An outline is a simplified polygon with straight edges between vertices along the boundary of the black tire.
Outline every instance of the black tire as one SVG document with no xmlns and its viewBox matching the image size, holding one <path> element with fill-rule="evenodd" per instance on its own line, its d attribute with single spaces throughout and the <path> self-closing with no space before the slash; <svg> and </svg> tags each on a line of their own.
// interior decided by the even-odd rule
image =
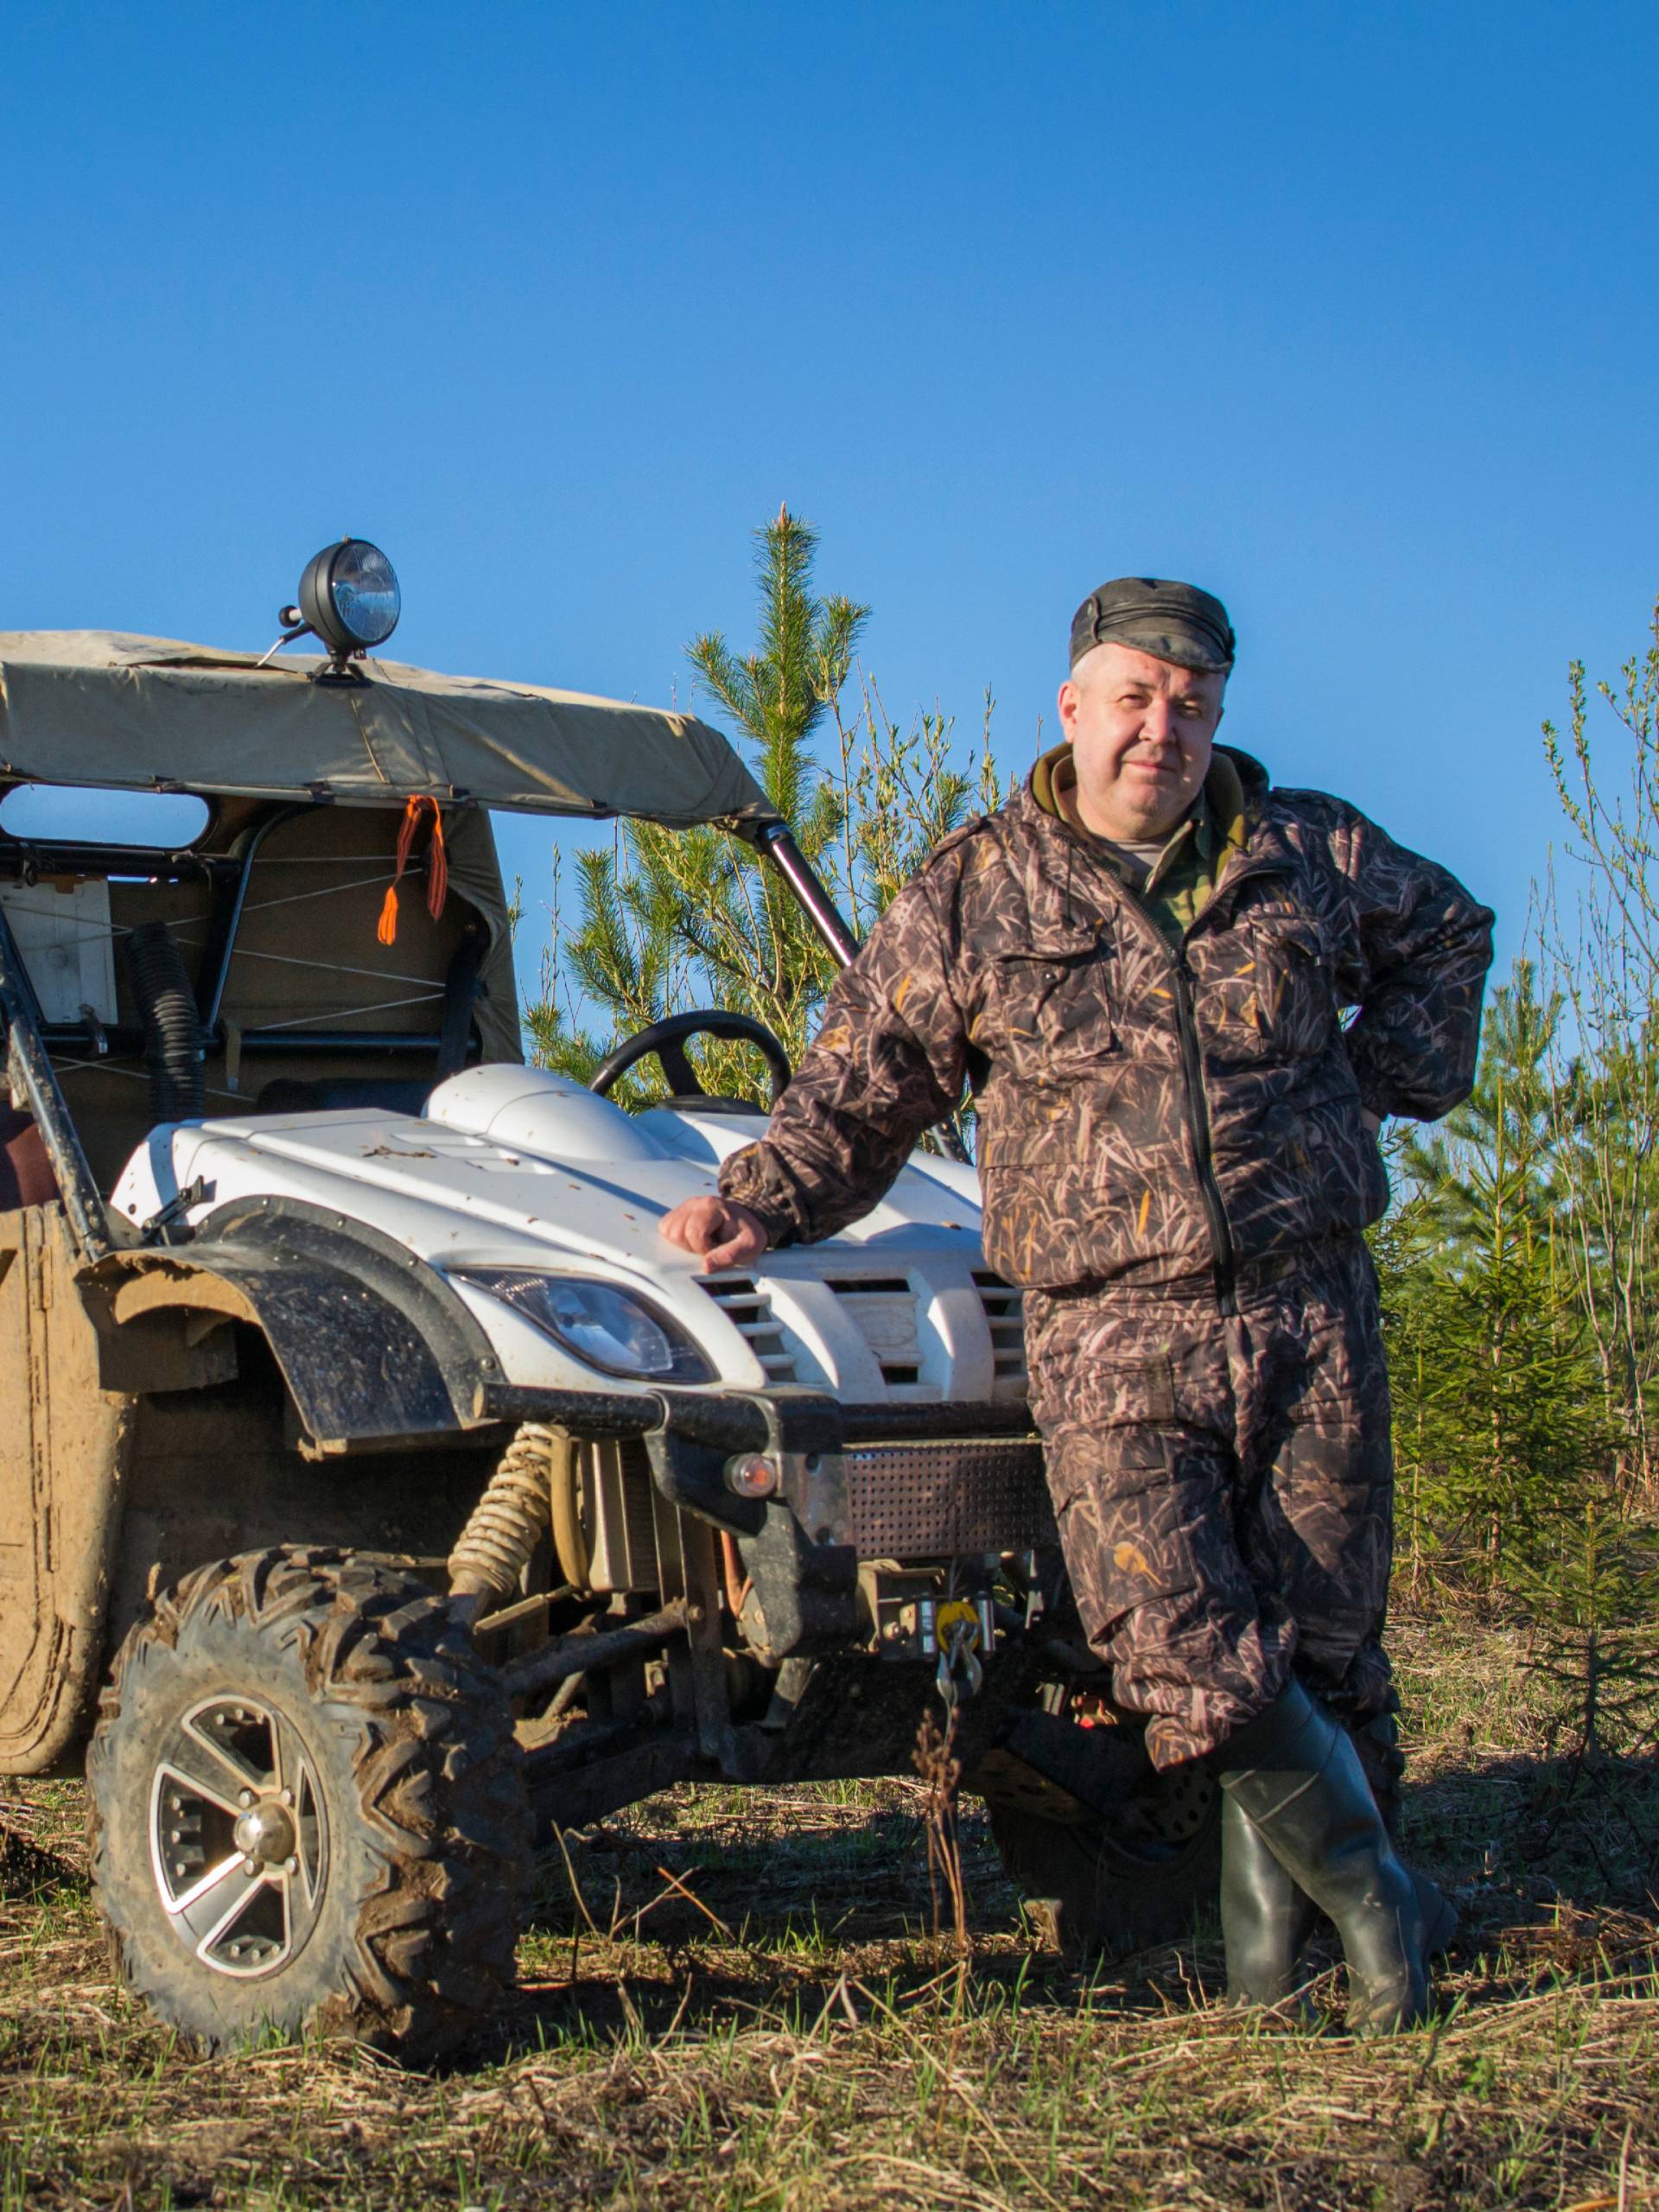
<svg viewBox="0 0 1659 2212">
<path fill-rule="evenodd" d="M 528 1884 L 530 1833 L 521 1764 L 506 1695 L 439 1595 L 405 1575 L 333 1550 L 279 1548 L 202 1567 L 162 1598 L 121 1645 L 87 1759 L 93 1889 L 123 1979 L 163 2020 L 215 2051 L 269 2033 L 343 2035 L 422 2061 L 456 2045 L 499 2005 L 511 1985 L 521 1898 Z"/>
<path fill-rule="evenodd" d="M 1004 1866 L 1045 1939 L 1075 1963 L 1116 1957 L 1184 1939 L 1216 1911 L 1220 1873 L 1220 1801 L 1218 1789 L 1201 1764 L 1157 1773 L 1134 1726 L 1084 1729 L 1071 1725 L 1071 1743 L 1060 1759 L 1045 1758 L 1045 1767 L 1064 1770 L 1071 1788 L 1063 1788 L 1020 1758 L 995 1754 L 976 1781 L 988 1803 L 993 1835 Z M 1046 1735 L 1058 1725 L 1041 1716 Z"/>
</svg>

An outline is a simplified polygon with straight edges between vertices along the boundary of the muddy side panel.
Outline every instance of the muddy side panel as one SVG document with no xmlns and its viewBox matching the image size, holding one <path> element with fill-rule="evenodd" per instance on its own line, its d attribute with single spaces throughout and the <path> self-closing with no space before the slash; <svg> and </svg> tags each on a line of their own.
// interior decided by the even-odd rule
<svg viewBox="0 0 1659 2212">
<path fill-rule="evenodd" d="M 35 1457 L 29 1410 L 32 1403 L 29 1281 L 23 1211 L 0 1212 L 0 1734 L 5 1731 L 14 1691 L 31 1655 L 37 1630 L 37 1605 L 40 1586 L 39 1536 Z"/>
<path fill-rule="evenodd" d="M 65 1761 L 89 1723 L 101 1666 L 105 1625 L 133 1423 L 133 1399 L 100 1388 L 98 1339 L 73 1276 L 77 1262 L 61 1209 L 54 1205 L 0 1215 L 0 1771 L 39 1774 Z"/>
<path fill-rule="evenodd" d="M 145 1612 L 151 1587 L 168 1587 L 207 1562 L 276 1544 L 338 1546 L 378 1557 L 442 1587 L 447 1557 L 496 1464 L 500 1440 L 404 1454 L 389 1452 L 317 1459 L 302 1453 L 281 1376 L 267 1347 L 251 1327 L 239 1327 L 237 1378 L 212 1387 L 149 1393 L 138 1403 L 107 1627 L 111 1649 Z"/>
</svg>

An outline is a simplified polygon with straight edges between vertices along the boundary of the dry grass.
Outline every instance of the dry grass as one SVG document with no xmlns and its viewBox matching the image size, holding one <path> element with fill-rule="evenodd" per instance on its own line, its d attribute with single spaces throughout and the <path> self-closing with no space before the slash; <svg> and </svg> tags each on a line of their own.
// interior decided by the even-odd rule
<svg viewBox="0 0 1659 2212">
<path fill-rule="evenodd" d="M 522 1992 L 488 2044 L 442 2076 L 412 2076 L 349 2050 L 267 2050 L 211 2063 L 189 2057 L 111 1985 L 79 1869 L 79 1790 L 66 1784 L 11 1789 L 9 1817 L 31 1845 L 0 1862 L 0 2208 L 539 2206 L 702 2208 L 1253 2206 L 1276 2208 L 1534 2206 L 1615 2212 L 1659 2202 L 1659 1776 L 1637 1765 L 1568 1778 L 1540 1754 L 1548 1736 L 1512 1634 L 1407 1623 L 1396 1640 L 1416 1732 L 1413 1828 L 1418 1856 L 1456 1890 L 1468 1934 L 1441 1982 L 1446 2012 L 1437 2026 L 1379 2045 L 1269 2030 L 1214 2007 L 1219 1949 L 1205 1940 L 1085 1980 L 1033 1950 L 978 1819 L 963 1824 L 975 1958 L 964 1979 L 931 1933 L 919 1784 L 672 1793 L 601 1827 L 547 1878 L 521 1954 Z"/>
</svg>

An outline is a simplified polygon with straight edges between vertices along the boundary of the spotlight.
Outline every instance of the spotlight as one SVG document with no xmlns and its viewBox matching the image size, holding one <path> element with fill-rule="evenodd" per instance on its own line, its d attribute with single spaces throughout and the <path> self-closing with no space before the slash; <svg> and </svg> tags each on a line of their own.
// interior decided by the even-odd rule
<svg viewBox="0 0 1659 2212">
<path fill-rule="evenodd" d="M 349 536 L 320 551 L 307 565 L 301 580 L 296 603 L 280 611 L 283 645 L 306 634 L 315 634 L 329 651 L 329 664 L 317 674 L 337 678 L 351 675 L 348 663 L 384 643 L 396 628 L 401 612 L 401 589 L 388 556 L 369 541 Z"/>
</svg>

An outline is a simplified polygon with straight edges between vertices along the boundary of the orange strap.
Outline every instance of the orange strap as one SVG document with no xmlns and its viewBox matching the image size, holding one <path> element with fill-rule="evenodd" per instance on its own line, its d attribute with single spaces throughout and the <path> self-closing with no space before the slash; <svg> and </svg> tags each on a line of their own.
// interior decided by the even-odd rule
<svg viewBox="0 0 1659 2212">
<path fill-rule="evenodd" d="M 394 880 L 385 894 L 377 931 L 378 941 L 387 947 L 396 941 L 398 910 L 397 884 L 410 860 L 414 841 L 425 808 L 431 810 L 431 832 L 427 857 L 427 906 L 434 920 L 441 916 L 447 895 L 448 869 L 441 811 L 436 799 L 424 794 L 409 798 L 397 842 Z"/>
</svg>

